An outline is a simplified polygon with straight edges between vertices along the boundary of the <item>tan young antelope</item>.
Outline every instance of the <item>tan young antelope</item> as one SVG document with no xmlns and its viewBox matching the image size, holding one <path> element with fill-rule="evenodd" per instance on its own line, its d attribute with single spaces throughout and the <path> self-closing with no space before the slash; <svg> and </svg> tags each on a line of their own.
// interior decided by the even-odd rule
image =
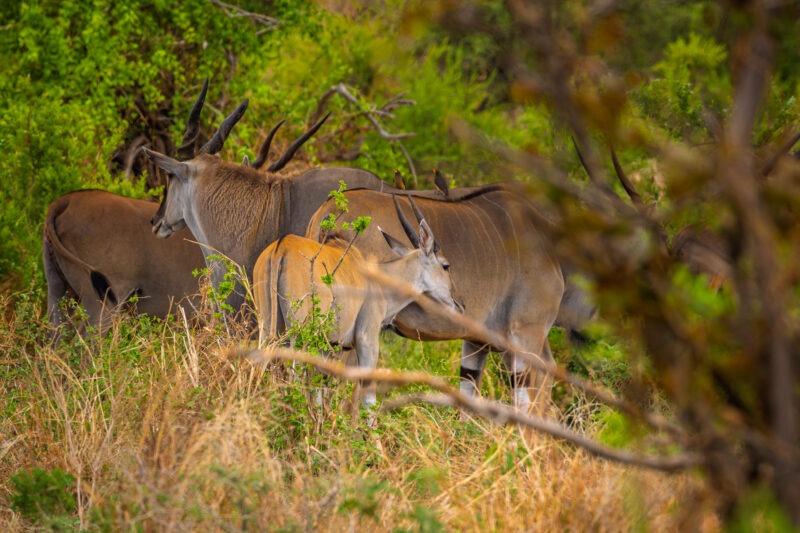
<svg viewBox="0 0 800 533">
<path fill-rule="evenodd" d="M 397 289 L 385 287 L 365 273 L 366 260 L 355 247 L 347 248 L 340 239 L 324 244 L 300 236 L 287 235 L 266 248 L 255 263 L 253 291 L 259 318 L 260 343 L 277 338 L 289 324 L 304 322 L 310 312 L 312 292 L 318 299 L 321 312 L 334 311 L 335 325 L 329 339 L 345 355 L 353 351 L 359 367 L 370 369 L 376 368 L 379 351 L 379 332 L 391 322 L 395 315 L 415 300 L 415 295 L 422 294 L 455 311 L 461 308 L 454 298 L 448 263 L 441 255 L 437 256 L 434 236 L 425 219 L 420 221 L 418 235 L 414 232 L 399 206 L 395 204 L 403 228 L 415 249 L 411 249 L 378 228 L 395 257 L 375 265 L 380 273 L 409 287 L 410 291 L 400 293 Z M 362 402 L 366 407 L 376 402 L 375 386 L 371 383 L 364 392 Z M 332 285 L 325 284 L 322 277 L 327 273 L 334 273 Z"/>
</svg>

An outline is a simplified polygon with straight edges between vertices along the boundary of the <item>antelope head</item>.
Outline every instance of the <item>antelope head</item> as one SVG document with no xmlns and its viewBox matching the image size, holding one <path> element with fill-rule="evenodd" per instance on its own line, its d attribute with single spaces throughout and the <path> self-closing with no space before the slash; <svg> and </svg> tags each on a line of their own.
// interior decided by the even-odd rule
<svg viewBox="0 0 800 533">
<path fill-rule="evenodd" d="M 401 256 L 410 258 L 416 255 L 418 259 L 418 266 L 414 279 L 405 280 L 413 285 L 417 290 L 450 309 L 463 312 L 464 306 L 454 298 L 454 288 L 450 273 L 450 265 L 446 258 L 439 252 L 439 248 L 429 224 L 422 216 L 410 196 L 408 197 L 419 223 L 419 232 L 414 231 L 410 223 L 403 212 L 394 194 L 393 199 L 400 222 L 406 234 L 414 249 L 410 249 L 401 242 L 378 228 L 386 241 L 395 253 Z"/>
<path fill-rule="evenodd" d="M 208 156 L 219 153 L 233 126 L 241 119 L 248 105 L 248 99 L 244 100 L 222 123 L 211 139 L 195 152 L 193 148 L 199 131 L 199 116 L 203 106 L 208 84 L 207 79 L 200 94 L 191 111 L 183 141 L 178 150 L 180 161 L 145 148 L 144 152 L 155 162 L 157 166 L 167 172 L 169 178 L 161 204 L 151 221 L 154 233 L 161 238 L 165 238 L 186 227 L 186 214 L 190 209 L 193 181 L 196 176 L 203 172 L 210 163 Z"/>
</svg>

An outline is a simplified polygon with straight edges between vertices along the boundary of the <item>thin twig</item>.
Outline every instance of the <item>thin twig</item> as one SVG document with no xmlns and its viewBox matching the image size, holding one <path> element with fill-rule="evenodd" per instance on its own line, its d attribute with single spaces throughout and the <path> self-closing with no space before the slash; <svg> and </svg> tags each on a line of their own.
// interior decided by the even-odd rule
<svg viewBox="0 0 800 533">
<path fill-rule="evenodd" d="M 256 35 L 261 35 L 262 33 L 276 29 L 280 23 L 279 19 L 259 13 L 247 11 L 239 7 L 217 0 L 209 0 L 210 3 L 222 9 L 228 18 L 246 18 L 265 27 L 256 32 Z"/>
</svg>

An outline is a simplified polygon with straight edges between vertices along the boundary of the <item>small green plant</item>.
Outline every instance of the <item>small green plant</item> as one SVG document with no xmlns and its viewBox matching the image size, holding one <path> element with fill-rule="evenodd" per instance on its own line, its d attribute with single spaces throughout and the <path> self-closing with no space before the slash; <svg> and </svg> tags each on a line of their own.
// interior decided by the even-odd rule
<svg viewBox="0 0 800 533">
<path fill-rule="evenodd" d="M 348 211 L 347 200 L 343 193 L 346 189 L 345 183 L 340 180 L 338 189 L 330 193 L 329 197 L 334 199 L 338 212 L 322 222 L 323 238 L 318 250 L 309 260 L 309 292 L 299 300 L 291 302 L 285 335 L 290 339 L 293 347 L 316 355 L 332 356 L 339 350 L 331 341 L 332 336 L 338 329 L 337 314 L 339 309 L 334 299 L 328 309 L 323 309 L 323 301 L 319 294 L 315 280 L 320 279 L 328 287 L 333 286 L 335 273 L 343 262 L 357 236 L 367 228 L 370 222 L 370 217 L 360 217 L 352 223 L 337 223 L 339 216 Z M 331 269 L 318 277 L 315 274 L 316 261 L 323 249 L 324 243 L 330 234 L 340 230 L 348 230 L 354 232 L 343 251 L 338 263 Z M 325 406 L 329 403 L 329 398 L 323 398 L 328 378 L 305 366 L 301 366 L 301 375 L 315 392 L 317 398 L 315 403 Z M 312 417 L 319 418 L 316 414 L 312 413 Z"/>
<path fill-rule="evenodd" d="M 387 481 L 377 481 L 365 479 L 356 487 L 352 489 L 348 489 L 344 499 L 337 510 L 340 513 L 351 513 L 355 512 L 359 517 L 368 517 L 378 522 L 378 508 L 385 492 L 392 488 Z"/>
<path fill-rule="evenodd" d="M 61 517 L 74 513 L 76 508 L 76 500 L 74 492 L 75 477 L 57 468 L 48 471 L 38 467 L 30 471 L 22 471 L 15 474 L 10 478 L 13 489 L 11 496 L 11 507 L 27 519 L 33 522 L 40 522 L 47 518 Z"/>
<path fill-rule="evenodd" d="M 437 517 L 436 511 L 427 506 L 420 504 L 416 504 L 409 516 L 412 519 L 416 522 L 417 527 L 416 531 L 420 533 L 441 533 L 447 530 Z"/>
<path fill-rule="evenodd" d="M 646 116 L 654 117 L 658 123 L 674 136 L 689 138 L 702 134 L 709 135 L 704 118 L 711 110 L 718 116 L 723 116 L 728 112 L 731 81 L 725 67 L 727 56 L 726 49 L 712 39 L 693 34 L 687 38 L 679 37 L 667 47 L 664 59 L 653 67 L 653 72 L 657 77 L 633 94 Z"/>
<path fill-rule="evenodd" d="M 217 322 L 216 329 L 224 328 L 226 314 L 230 315 L 237 312 L 229 302 L 232 295 L 237 294 L 242 295 L 245 300 L 252 301 L 252 296 L 246 274 L 242 268 L 228 257 L 218 253 L 214 253 L 205 258 L 211 266 L 193 270 L 193 276 L 197 278 L 204 278 L 217 281 L 206 284 L 205 294 L 213 308 L 213 315 Z M 213 274 L 221 272 L 221 276 Z"/>
<path fill-rule="evenodd" d="M 336 309 L 332 308 L 322 311 L 320 297 L 313 291 L 305 298 L 291 303 L 290 318 L 286 333 L 292 340 L 294 347 L 313 354 L 319 355 L 332 353 L 334 349 L 329 340 L 331 334 L 336 328 Z M 291 318 L 298 316 L 299 309 L 304 303 L 306 299 L 308 303 L 308 311 L 303 321 L 293 320 Z"/>
<path fill-rule="evenodd" d="M 343 194 L 346 190 L 346 185 L 344 181 L 340 180 L 338 189 L 334 190 L 329 193 L 329 198 L 333 198 L 337 209 L 337 214 L 330 213 L 321 223 L 321 228 L 323 231 L 323 240 L 339 230 L 351 230 L 357 235 L 362 233 L 369 225 L 371 221 L 371 217 L 367 216 L 359 216 L 354 222 L 344 222 L 338 225 L 338 220 L 341 215 L 349 211 L 348 202 L 347 198 Z"/>
<path fill-rule="evenodd" d="M 321 300 L 315 289 L 314 278 L 315 263 L 319 252 L 310 259 L 310 271 L 309 275 L 311 291 L 308 296 L 309 310 L 303 322 L 291 321 L 288 331 L 289 337 L 293 339 L 296 346 L 315 354 L 332 353 L 333 349 L 329 341 L 330 335 L 336 327 L 336 306 L 332 305 L 329 310 L 321 310 Z M 337 215 L 332 214 L 320 223 L 323 231 L 322 243 L 324 243 L 328 236 L 339 230 L 349 230 L 355 232 L 343 252 L 341 258 L 334 268 L 320 277 L 327 286 L 333 285 L 335 273 L 344 260 L 357 236 L 361 234 L 369 225 L 371 218 L 366 216 L 360 216 L 351 223 L 345 222 L 338 224 L 338 218 L 348 211 L 348 202 L 343 193 L 346 189 L 346 184 L 340 180 L 338 189 L 330 192 L 328 197 L 334 199 L 337 209 Z M 292 314 L 296 315 L 299 307 L 303 305 L 303 300 L 296 302 L 292 302 Z M 319 248 L 321 252 L 323 244 Z"/>
</svg>

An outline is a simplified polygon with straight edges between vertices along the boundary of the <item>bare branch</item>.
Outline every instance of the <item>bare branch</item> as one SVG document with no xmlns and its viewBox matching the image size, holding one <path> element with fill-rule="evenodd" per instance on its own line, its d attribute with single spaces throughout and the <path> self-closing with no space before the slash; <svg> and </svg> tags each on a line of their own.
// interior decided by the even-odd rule
<svg viewBox="0 0 800 533">
<path fill-rule="evenodd" d="M 398 372 L 386 369 L 371 370 L 358 367 L 346 367 L 339 362 L 283 348 L 243 351 L 239 354 L 255 364 L 265 364 L 275 360 L 292 361 L 308 364 L 328 374 L 353 382 L 374 381 L 395 387 L 414 384 L 427 386 L 441 394 L 435 395 L 412 395 L 391 399 L 384 404 L 384 409 L 394 409 L 408 403 L 421 401 L 434 405 L 463 408 L 499 424 L 512 424 L 533 429 L 566 441 L 583 448 L 593 455 L 608 460 L 670 472 L 683 470 L 700 465 L 700 457 L 692 454 L 659 457 L 639 455 L 632 452 L 611 448 L 592 440 L 561 425 L 554 421 L 527 414 L 507 405 L 477 397 L 470 397 L 452 387 L 443 379 L 421 372 Z"/>
<path fill-rule="evenodd" d="M 397 408 L 409 403 L 421 402 L 439 406 L 454 407 L 467 410 L 500 425 L 511 424 L 532 429 L 578 446 L 594 456 L 624 464 L 649 468 L 669 472 L 675 472 L 699 466 L 703 460 L 700 455 L 691 453 L 669 456 L 649 456 L 609 447 L 597 442 L 554 421 L 521 411 L 509 405 L 479 397 L 468 396 L 451 388 L 438 394 L 416 394 L 399 396 L 386 401 L 383 407 L 388 410 Z"/>
<path fill-rule="evenodd" d="M 315 117 L 320 115 L 328 99 L 334 94 L 339 94 L 346 100 L 360 109 L 361 105 L 356 97 L 351 94 L 343 83 L 339 83 L 331 88 L 324 94 L 320 100 Z M 396 141 L 415 136 L 416 134 L 412 132 L 408 133 L 393 134 L 386 131 L 374 115 L 376 114 L 374 109 L 360 111 L 372 124 L 381 137 L 389 141 Z"/>
<path fill-rule="evenodd" d="M 226 16 L 230 18 L 246 18 L 263 27 L 256 32 L 256 35 L 260 35 L 268 31 L 274 30 L 280 25 L 280 20 L 273 17 L 258 13 L 247 11 L 237 6 L 225 3 L 220 0 L 209 0 L 210 3 L 222 9 Z"/>
<path fill-rule="evenodd" d="M 414 101 L 400 98 L 404 93 L 394 97 L 384 104 L 381 108 L 377 109 L 373 105 L 368 109 L 364 110 L 358 100 L 347 88 L 342 82 L 330 88 L 320 99 L 314 116 L 315 118 L 321 115 L 328 101 L 334 94 L 338 94 L 353 105 L 359 109 L 359 114 L 365 116 L 380 136 L 390 142 L 396 142 L 405 156 L 413 176 L 414 176 L 415 186 L 417 182 L 417 174 L 411 158 L 401 141 L 407 138 L 413 137 L 417 134 L 412 132 L 393 134 L 386 131 L 378 120 L 377 116 L 392 116 L 390 111 L 400 106 L 415 105 Z"/>
<path fill-rule="evenodd" d="M 418 177 L 416 169 L 412 159 L 410 155 L 405 147 L 402 143 L 398 143 L 399 148 L 400 148 L 404 155 L 408 164 L 414 180 L 414 188 L 417 189 L 418 187 Z"/>
</svg>

